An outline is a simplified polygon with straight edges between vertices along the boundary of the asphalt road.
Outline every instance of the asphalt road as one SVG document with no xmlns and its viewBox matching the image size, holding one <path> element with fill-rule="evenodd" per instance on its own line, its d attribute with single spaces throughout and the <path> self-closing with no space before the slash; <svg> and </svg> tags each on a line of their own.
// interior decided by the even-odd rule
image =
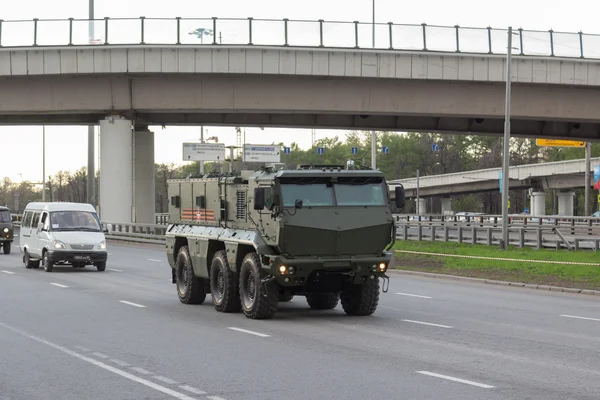
<svg viewBox="0 0 600 400">
<path fill-rule="evenodd" d="M 174 399 L 244 400 L 297 399 L 457 399 L 518 399 L 600 399 L 600 299 L 590 296 L 500 287 L 412 277 L 392 273 L 390 292 L 382 295 L 377 313 L 370 317 L 347 317 L 340 308 L 328 311 L 311 311 L 302 297 L 280 304 L 280 311 L 273 320 L 252 321 L 239 314 L 217 314 L 209 300 L 201 306 L 183 305 L 178 301 L 162 247 L 150 245 L 139 246 L 110 243 L 107 271 L 100 273 L 93 268 L 55 267 L 55 273 L 24 269 L 18 250 L 7 256 L 0 253 L 0 400 L 85 399 L 109 400 Z"/>
</svg>

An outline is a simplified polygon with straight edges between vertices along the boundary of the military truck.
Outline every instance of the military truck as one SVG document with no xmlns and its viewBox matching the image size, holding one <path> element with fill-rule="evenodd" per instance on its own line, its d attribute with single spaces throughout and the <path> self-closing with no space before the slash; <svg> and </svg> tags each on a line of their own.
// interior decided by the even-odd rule
<svg viewBox="0 0 600 400">
<path fill-rule="evenodd" d="M 0 206 L 0 248 L 2 248 L 4 254 L 10 254 L 11 250 L 11 246 L 14 239 L 14 228 L 11 217 L 9 208 L 4 206 Z"/>
<path fill-rule="evenodd" d="M 170 223 L 166 232 L 166 252 L 179 299 L 183 304 L 202 304 L 210 292 L 215 309 L 220 312 L 237 312 L 241 309 L 248 319 L 269 319 L 276 313 L 279 301 L 290 301 L 294 295 L 305 296 L 311 309 L 334 309 L 340 301 L 345 314 L 359 316 L 373 315 L 378 305 L 380 288 L 386 293 L 390 279 L 385 273 L 393 256 L 389 251 L 395 241 L 396 232 L 391 210 L 387 183 L 382 172 L 369 169 L 354 169 L 349 165 L 301 165 L 296 169 L 284 169 L 282 164 L 266 165 L 257 171 L 242 171 L 238 174 L 228 173 L 168 180 Z M 403 209 L 405 200 L 404 189 L 400 185 L 394 192 L 396 206 Z"/>
</svg>

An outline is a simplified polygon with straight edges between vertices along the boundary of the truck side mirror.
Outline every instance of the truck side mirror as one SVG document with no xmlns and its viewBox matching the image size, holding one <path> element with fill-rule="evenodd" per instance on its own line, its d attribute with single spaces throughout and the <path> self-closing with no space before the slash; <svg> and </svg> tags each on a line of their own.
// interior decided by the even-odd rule
<svg viewBox="0 0 600 400">
<path fill-rule="evenodd" d="M 295 207 L 296 209 L 300 209 L 303 208 L 303 201 L 299 199 L 295 200 Z"/>
<path fill-rule="evenodd" d="M 265 189 L 263 188 L 254 188 L 254 210 L 258 210 L 259 211 L 264 209 L 265 205 Z"/>
<path fill-rule="evenodd" d="M 405 207 L 406 202 L 405 197 L 405 192 L 403 187 L 400 183 L 399 185 L 395 187 L 395 203 L 396 207 L 401 209 Z"/>
</svg>

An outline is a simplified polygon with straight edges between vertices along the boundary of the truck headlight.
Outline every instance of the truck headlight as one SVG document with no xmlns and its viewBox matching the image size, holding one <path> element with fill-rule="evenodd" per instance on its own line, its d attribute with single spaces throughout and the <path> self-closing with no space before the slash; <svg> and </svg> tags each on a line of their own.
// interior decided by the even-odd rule
<svg viewBox="0 0 600 400">
<path fill-rule="evenodd" d="M 378 269 L 381 272 L 385 272 L 387 268 L 387 267 L 386 263 L 382 263 L 384 262 L 380 263 L 379 262 Z"/>
<path fill-rule="evenodd" d="M 62 242 L 58 240 L 55 240 L 54 243 L 54 248 L 59 249 L 66 249 L 66 245 Z"/>
<path fill-rule="evenodd" d="M 289 274 L 294 274 L 295 270 L 293 266 L 289 266 L 281 265 L 280 267 L 279 265 L 279 270 L 280 274 L 284 275 Z"/>
<path fill-rule="evenodd" d="M 9 229 L 8 228 L 4 228 L 3 231 L 4 233 L 8 233 L 9 231 Z"/>
<path fill-rule="evenodd" d="M 98 244 L 97 249 L 102 250 L 106 250 L 106 243 L 107 242 L 103 241 Z"/>
</svg>

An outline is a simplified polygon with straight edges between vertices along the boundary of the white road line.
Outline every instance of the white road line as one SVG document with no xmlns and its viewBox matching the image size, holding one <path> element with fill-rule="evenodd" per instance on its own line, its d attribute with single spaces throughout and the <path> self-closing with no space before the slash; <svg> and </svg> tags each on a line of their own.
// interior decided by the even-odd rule
<svg viewBox="0 0 600 400">
<path fill-rule="evenodd" d="M 113 254 L 109 252 L 110 253 L 106 253 L 111 256 Z"/>
<path fill-rule="evenodd" d="M 181 389 L 192 393 L 200 395 L 204 395 L 207 393 L 201 390 L 200 390 L 188 385 L 182 385 L 178 387 Z"/>
<path fill-rule="evenodd" d="M 132 367 L 131 369 L 141 374 L 146 375 L 152 375 L 152 372 L 149 371 L 140 367 Z"/>
<path fill-rule="evenodd" d="M 106 359 L 110 357 L 102 353 L 98 352 L 94 352 L 91 354 L 99 358 Z"/>
<path fill-rule="evenodd" d="M 562 317 L 572 318 L 585 320 L 596 321 L 600 322 L 600 319 L 595 318 L 585 317 L 569 315 L 559 315 Z"/>
<path fill-rule="evenodd" d="M 2 270 L 1 272 L 8 274 L 14 275 L 15 273 L 10 271 Z"/>
<path fill-rule="evenodd" d="M 127 301 L 121 300 L 118 302 L 136 307 L 143 308 L 147 307 L 146 306 L 139 304 Z"/>
<path fill-rule="evenodd" d="M 412 323 L 425 325 L 438 327 L 450 329 L 454 327 L 451 326 L 438 324 L 430 323 L 419 321 L 404 319 L 401 321 Z"/>
<path fill-rule="evenodd" d="M 154 259 L 149 258 L 146 260 L 150 261 L 157 262 L 163 262 L 163 260 Z"/>
<path fill-rule="evenodd" d="M 89 357 L 80 354 L 36 336 L 31 335 L 18 329 L 0 322 L 0 326 L 33 340 L 62 352 L 66 354 L 79 359 L 95 366 L 119 375 L 134 382 L 138 383 L 177 399 L 182 400 L 198 400 L 184 394 L 139 377 Z"/>
<path fill-rule="evenodd" d="M 448 380 L 456 382 L 462 383 L 487 389 L 494 388 L 494 386 L 489 385 L 471 381 L 440 374 L 435 373 L 426 371 L 416 371 L 417 373 L 430 376 Z"/>
<path fill-rule="evenodd" d="M 158 376 L 154 376 L 155 379 L 159 380 L 168 384 L 172 384 L 172 385 L 180 383 L 178 382 L 173 380 L 167 377 L 156 375 Z"/>
<path fill-rule="evenodd" d="M 75 348 L 82 351 L 86 352 L 90 352 L 92 350 L 88 348 L 83 346 L 77 345 L 73 347 Z"/>
<path fill-rule="evenodd" d="M 421 298 L 428 299 L 432 299 L 432 297 L 420 295 L 404 293 L 397 292 L 396 295 L 401 295 L 405 296 Z"/>
<path fill-rule="evenodd" d="M 207 399 L 212 400 L 226 400 L 218 396 L 207 396 Z"/>
<path fill-rule="evenodd" d="M 118 272 L 123 272 L 122 270 L 118 269 L 111 268 L 107 268 L 107 270 Z"/>
<path fill-rule="evenodd" d="M 109 361 L 114 363 L 118 365 L 123 367 L 127 367 L 131 365 L 130 364 L 126 362 L 122 361 L 118 359 L 110 359 Z"/>
<path fill-rule="evenodd" d="M 52 285 L 63 288 L 68 288 L 68 286 L 56 283 L 49 283 Z"/>
<path fill-rule="evenodd" d="M 234 327 L 228 327 L 228 329 L 229 329 L 245 333 L 258 336 L 261 337 L 270 337 L 270 335 L 260 333 L 252 331 Z"/>
</svg>

